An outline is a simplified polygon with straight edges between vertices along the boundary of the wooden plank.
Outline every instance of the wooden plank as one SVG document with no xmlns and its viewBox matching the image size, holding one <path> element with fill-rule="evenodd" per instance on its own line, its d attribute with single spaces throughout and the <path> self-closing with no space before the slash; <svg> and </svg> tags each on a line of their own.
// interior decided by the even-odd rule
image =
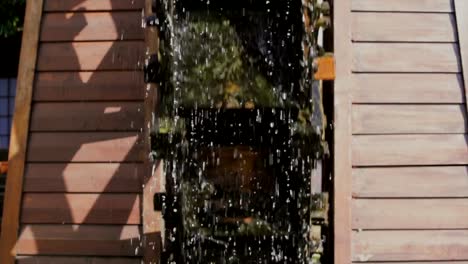
<svg viewBox="0 0 468 264">
<path fill-rule="evenodd" d="M 33 255 L 37 254 L 44 255 L 69 255 L 108 256 L 138 256 L 141 254 L 140 243 L 141 235 L 139 227 L 134 225 L 127 225 L 123 226 L 119 225 L 27 225 L 22 228 L 16 247 L 19 255 Z"/>
<path fill-rule="evenodd" d="M 439 260 L 444 261 L 464 260 L 468 259 L 468 230 L 433 230 L 427 231 L 366 231 L 353 233 L 353 245 L 354 251 L 353 260 L 356 261 L 437 261 Z"/>
<path fill-rule="evenodd" d="M 37 67 L 39 71 L 77 71 L 81 70 L 85 71 L 108 70 L 138 70 L 142 68 L 143 64 L 144 46 L 142 41 L 130 41 L 114 42 L 110 41 L 108 42 L 84 42 L 62 43 L 42 43 L 39 50 L 39 57 Z"/>
<path fill-rule="evenodd" d="M 351 160 L 351 92 L 354 88 L 354 84 L 351 72 L 352 62 L 351 26 L 351 0 L 344 0 L 334 6 L 334 51 L 336 63 L 336 78 L 334 84 L 334 146 L 334 162 L 333 166 L 334 172 L 334 209 L 334 236 L 332 240 L 334 244 L 334 264 L 349 264 L 351 261 L 351 192 L 351 171 L 352 167 Z"/>
<path fill-rule="evenodd" d="M 165 224 L 162 213 L 163 212 L 154 210 L 154 197 L 156 193 L 165 193 L 165 175 L 163 171 L 164 163 L 162 160 L 154 161 L 147 156 L 144 161 L 144 165 L 146 170 L 144 180 L 142 206 L 143 233 L 145 242 L 143 256 L 143 263 L 162 263 L 161 256 L 164 247 L 165 231 Z M 145 153 L 151 153 L 151 148 L 150 135 L 153 129 L 155 114 L 159 116 L 159 113 L 155 113 L 155 109 L 158 109 L 158 94 L 159 86 L 153 83 L 147 85 L 147 95 L 145 99 L 144 114 L 146 126 L 144 130 L 145 148 Z M 159 53 L 159 30 L 153 26 L 146 28 L 146 49 L 149 55 Z M 144 12 L 145 17 L 153 16 L 152 7 L 152 0 L 146 0 Z"/>
<path fill-rule="evenodd" d="M 432 261 L 414 262 L 400 261 L 402 262 L 398 262 L 398 264 L 468 264 L 468 261 L 455 261 L 457 262 L 451 261 L 438 261 L 436 262 Z M 395 264 L 395 262 L 366 262 L 366 264 Z"/>
<path fill-rule="evenodd" d="M 31 124 L 31 131 L 138 131 L 142 129 L 144 119 L 142 114 L 143 110 L 143 104 L 134 102 L 116 102 L 96 103 L 92 102 L 82 103 L 38 103 L 34 105 L 32 113 Z"/>
<path fill-rule="evenodd" d="M 85 41 L 108 40 L 143 40 L 144 37 L 141 25 L 141 11 L 133 11 L 131 12 L 90 12 L 68 13 L 49 13 L 44 15 L 40 39 L 42 41 Z"/>
<path fill-rule="evenodd" d="M 390 134 L 409 133 L 413 134 L 418 133 L 463 133 L 468 132 L 468 122 L 464 105 L 385 105 L 371 104 L 373 105 L 353 105 L 353 120 L 352 125 L 354 134 Z"/>
<path fill-rule="evenodd" d="M 41 192 L 52 193 L 56 192 L 77 193 L 92 193 L 141 192 L 143 181 L 143 171 L 142 164 L 136 163 L 81 163 L 77 164 L 69 163 L 49 163 L 45 164 L 28 164 L 26 168 L 24 183 L 24 192 Z"/>
<path fill-rule="evenodd" d="M 468 199 L 353 199 L 353 229 L 449 229 L 464 229 L 468 228 Z"/>
<path fill-rule="evenodd" d="M 354 166 L 374 166 L 397 165 L 464 165 L 468 164 L 468 135 L 400 135 L 354 136 L 352 143 L 352 158 Z"/>
<path fill-rule="evenodd" d="M 453 4 L 451 0 L 410 0 L 412 1 L 404 0 L 387 0 L 383 1 L 369 0 L 352 0 L 352 11 L 375 11 L 398 12 L 453 12 L 454 10 Z"/>
<path fill-rule="evenodd" d="M 143 74 L 139 71 L 107 71 L 105 72 L 46 72 L 38 73 L 35 81 L 34 100 L 37 101 L 107 101 L 130 100 L 144 100 L 144 89 Z"/>
<path fill-rule="evenodd" d="M 464 166 L 445 166 L 441 167 L 400 167 L 378 168 L 357 168 L 353 169 L 353 197 L 379 197 L 384 198 L 409 197 L 426 197 L 430 198 L 445 197 L 468 197 L 468 167 Z"/>
<path fill-rule="evenodd" d="M 456 15 L 458 33 L 460 49 L 461 57 L 461 61 L 463 70 L 465 93 L 466 102 L 468 102 L 468 26 L 468 2 L 466 1 L 454 0 Z M 468 113 L 468 103 L 467 103 L 466 107 Z"/>
<path fill-rule="evenodd" d="M 143 157 L 141 141 L 137 132 L 111 132 L 89 133 L 30 133 L 29 149 L 27 159 L 30 162 L 123 162 L 121 161 L 129 162 L 142 161 Z"/>
<path fill-rule="evenodd" d="M 32 194 L 26 193 L 23 200 L 21 216 L 21 222 L 29 224 L 140 224 L 140 196 L 137 194 L 43 194 Z"/>
<path fill-rule="evenodd" d="M 463 78 L 460 74 L 354 74 L 356 82 L 355 89 L 353 89 L 353 102 L 358 103 L 447 103 L 460 104 L 465 102 Z"/>
<path fill-rule="evenodd" d="M 129 1 L 115 0 L 69 0 L 65 1 L 61 0 L 45 0 L 45 5 L 44 7 L 45 11 L 104 11 L 131 10 L 141 10 L 144 4 L 144 0 L 133 0 Z"/>
<path fill-rule="evenodd" d="M 462 70 L 459 61 L 459 52 L 457 44 L 439 43 L 426 43 L 422 44 L 418 43 L 353 43 L 353 50 L 354 55 L 353 66 L 353 72 L 428 72 L 435 73 L 439 72 L 448 73 L 458 73 Z"/>
<path fill-rule="evenodd" d="M 29 123 L 34 79 L 38 47 L 39 33 L 41 22 L 43 4 L 43 0 L 30 0 L 26 2 L 25 18 L 19 68 L 15 104 L 15 110 L 12 125 L 12 130 L 9 152 L 9 163 L 10 167 L 8 173 L 4 203 L 2 223 L 2 229 L 0 241 L 0 263 L 5 264 L 14 264 L 16 252 L 15 245 L 18 237 L 20 208 L 22 193 L 23 178 L 27 148 Z"/>
<path fill-rule="evenodd" d="M 417 42 L 456 42 L 457 38 L 455 18 L 453 14 L 417 13 L 365 13 L 357 12 L 352 15 L 353 21 L 353 27 L 352 37 L 353 41 L 364 41 Z"/>
<path fill-rule="evenodd" d="M 129 264 L 140 264 L 142 259 L 136 258 L 117 258 L 113 257 L 109 258 L 97 257 L 62 257 L 40 256 L 21 256 L 17 258 L 17 264 L 65 264 L 63 263 L 70 264 Z"/>
</svg>

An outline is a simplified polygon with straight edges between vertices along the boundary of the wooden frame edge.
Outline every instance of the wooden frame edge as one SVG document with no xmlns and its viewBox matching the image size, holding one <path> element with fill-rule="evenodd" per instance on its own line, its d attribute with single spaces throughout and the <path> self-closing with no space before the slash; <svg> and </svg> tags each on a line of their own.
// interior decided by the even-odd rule
<svg viewBox="0 0 468 264">
<path fill-rule="evenodd" d="M 351 12 L 351 0 L 340 0 L 333 3 L 334 32 L 333 36 L 334 40 L 334 49 L 336 68 L 336 78 L 334 84 L 334 162 L 333 166 L 334 176 L 334 195 L 333 199 L 334 203 L 334 264 L 349 264 L 352 260 L 352 255 L 351 250 L 352 244 L 351 233 L 352 229 L 351 224 L 351 174 L 352 170 L 351 155 L 351 109 L 352 105 L 351 94 L 351 90 L 353 86 L 352 71 Z"/>
<path fill-rule="evenodd" d="M 464 84 L 465 98 L 465 105 L 468 114 L 468 2 L 465 0 L 454 0 L 455 13 L 459 46 L 460 56 L 462 68 L 462 76 Z"/>
<path fill-rule="evenodd" d="M 0 263 L 5 264 L 14 264 L 16 255 L 15 246 L 18 237 L 23 179 L 26 161 L 26 156 L 33 89 L 38 50 L 39 42 L 39 38 L 43 7 L 43 0 L 27 0 L 26 7 L 22 43 L 18 73 L 17 89 L 15 103 L 15 109 L 13 118 L 9 157 L 9 169 L 7 177 L 0 245 Z"/>
<path fill-rule="evenodd" d="M 144 129 L 145 155 L 143 158 L 145 166 L 145 172 L 143 185 L 142 206 L 142 222 L 143 226 L 142 230 L 144 239 L 143 258 L 143 263 L 161 263 L 161 255 L 163 251 L 164 243 L 164 220 L 161 211 L 155 211 L 154 204 L 154 198 L 155 194 L 164 192 L 165 187 L 162 168 L 164 163 L 161 161 L 155 163 L 150 157 L 151 149 L 151 132 L 154 128 L 152 126 L 155 118 L 155 111 L 158 100 L 158 85 L 149 82 L 146 87 L 142 87 L 146 93 L 144 105 L 145 118 Z M 154 54 L 158 54 L 159 46 L 159 32 L 157 27 L 147 27 L 145 31 L 145 41 L 147 56 Z M 144 13 L 145 17 L 153 16 L 153 4 L 154 0 L 145 0 Z"/>
</svg>

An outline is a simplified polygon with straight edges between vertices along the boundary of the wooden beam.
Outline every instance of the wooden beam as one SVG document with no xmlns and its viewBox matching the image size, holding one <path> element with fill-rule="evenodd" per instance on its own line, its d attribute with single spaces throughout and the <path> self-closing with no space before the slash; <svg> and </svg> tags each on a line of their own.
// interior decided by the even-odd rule
<svg viewBox="0 0 468 264">
<path fill-rule="evenodd" d="M 353 83 L 351 68 L 352 64 L 351 21 L 351 0 L 334 1 L 334 51 L 336 63 L 336 77 L 334 85 L 334 122 L 335 126 L 334 133 L 334 237 L 334 264 L 347 264 L 351 263 L 351 175 L 352 172 L 351 161 L 351 94 Z"/>
<path fill-rule="evenodd" d="M 5 264 L 14 264 L 16 253 L 15 245 L 18 237 L 20 208 L 21 201 L 23 180 L 26 156 L 32 95 L 38 49 L 38 45 L 43 5 L 43 0 L 28 0 L 26 6 L 24 28 L 18 75 L 15 109 L 12 126 L 12 132 L 10 144 L 9 161 L 10 168 L 7 175 L 6 190 L 4 204 L 2 228 L 0 243 L 0 263 Z"/>
<path fill-rule="evenodd" d="M 147 155 L 144 160 L 145 169 L 142 205 L 142 214 L 143 234 L 145 243 L 143 253 L 143 262 L 148 264 L 153 263 L 157 264 L 161 263 L 161 254 L 163 250 L 164 230 L 164 221 L 161 211 L 155 211 L 154 204 L 154 194 L 164 192 L 165 186 L 164 176 L 162 171 L 163 161 L 154 162 L 149 157 L 149 153 L 151 152 L 150 135 L 153 128 L 152 125 L 154 123 L 156 104 L 157 106 L 157 92 L 159 87 L 155 84 L 147 84 L 144 90 L 147 93 L 145 99 L 145 107 L 144 136 L 146 141 L 145 146 Z M 148 27 L 146 30 L 146 49 L 149 55 L 158 53 L 159 47 L 159 30 L 155 27 Z M 152 15 L 152 0 L 146 0 L 144 13 L 146 17 Z"/>
<path fill-rule="evenodd" d="M 468 113 L 468 2 L 465 0 L 454 0 L 456 21 L 457 23 L 457 27 L 459 43 L 461 58 L 462 69 L 464 82 L 465 91 L 465 95 L 467 111 Z"/>
</svg>

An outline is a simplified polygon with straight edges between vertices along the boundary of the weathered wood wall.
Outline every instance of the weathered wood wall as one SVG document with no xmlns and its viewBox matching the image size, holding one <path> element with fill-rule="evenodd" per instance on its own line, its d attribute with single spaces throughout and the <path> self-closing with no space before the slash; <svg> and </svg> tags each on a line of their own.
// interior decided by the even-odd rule
<svg viewBox="0 0 468 264">
<path fill-rule="evenodd" d="M 348 11 L 350 26 L 348 37 L 350 44 L 349 94 L 352 103 L 349 118 L 351 138 L 350 148 L 351 166 L 348 170 L 352 188 L 349 194 L 351 199 L 350 224 L 348 231 L 352 233 L 349 241 L 352 248 L 351 262 L 416 262 L 468 261 L 468 128 L 464 81 L 468 76 L 462 73 L 465 67 L 460 51 L 462 31 L 457 25 L 457 19 L 468 16 L 468 10 L 455 12 L 454 0 L 416 0 L 412 1 L 392 0 L 351 0 Z M 340 1 L 335 1 L 335 8 L 340 8 Z M 337 56 L 337 65 L 341 58 Z"/>
<path fill-rule="evenodd" d="M 19 263 L 110 263 L 133 264 L 140 263 L 142 253 L 141 220 L 141 198 L 144 170 L 143 166 L 144 154 L 142 140 L 142 132 L 144 120 L 144 89 L 142 68 L 144 61 L 145 48 L 144 31 L 140 26 L 144 0 L 44 0 L 37 61 L 33 89 L 33 98 L 25 168 L 19 234 L 15 248 Z"/>
</svg>

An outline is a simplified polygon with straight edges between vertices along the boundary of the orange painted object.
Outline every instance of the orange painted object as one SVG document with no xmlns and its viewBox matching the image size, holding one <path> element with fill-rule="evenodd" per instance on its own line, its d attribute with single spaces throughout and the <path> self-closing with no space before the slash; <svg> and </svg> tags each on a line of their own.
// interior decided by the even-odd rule
<svg viewBox="0 0 468 264">
<path fill-rule="evenodd" d="M 7 173 L 8 169 L 8 162 L 0 162 L 0 174 L 4 174 Z"/>
<path fill-rule="evenodd" d="M 333 56 L 325 56 L 317 59 L 318 69 L 314 76 L 315 80 L 334 80 L 336 75 L 335 74 L 335 61 Z"/>
</svg>

